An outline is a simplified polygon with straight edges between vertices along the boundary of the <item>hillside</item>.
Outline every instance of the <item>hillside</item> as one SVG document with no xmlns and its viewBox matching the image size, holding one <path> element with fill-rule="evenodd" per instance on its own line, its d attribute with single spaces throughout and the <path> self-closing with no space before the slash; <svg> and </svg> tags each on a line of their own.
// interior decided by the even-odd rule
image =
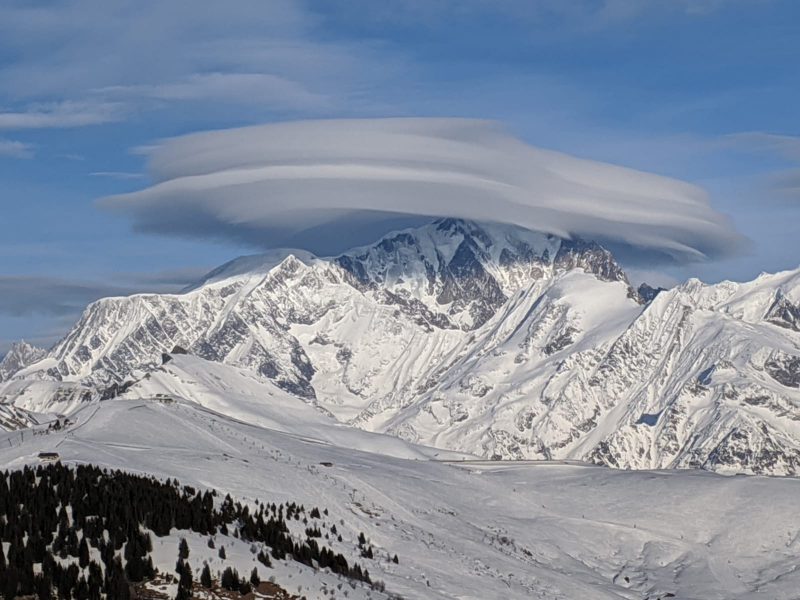
<svg viewBox="0 0 800 600">
<path fill-rule="evenodd" d="M 244 504 L 293 502 L 330 511 L 325 522 L 335 523 L 343 541 L 333 546 L 368 569 L 372 579 L 384 581 L 387 593 L 345 585 L 349 598 L 400 596 L 404 598 L 583 598 L 624 600 L 670 597 L 707 600 L 788 599 L 796 597 L 799 518 L 795 507 L 799 482 L 792 478 L 726 477 L 700 472 L 641 472 L 559 463 L 444 462 L 398 458 L 354 450 L 233 420 L 193 403 L 163 399 L 111 400 L 81 408 L 67 428 L 20 437 L 20 432 L 1 435 L 0 460 L 10 470 L 37 463 L 39 451 L 58 452 L 64 465 L 90 464 L 176 480 L 200 491 L 218 489 Z M 246 541 L 226 538 L 227 561 L 244 574 L 258 566 L 262 579 L 270 575 L 289 592 L 319 598 L 323 587 L 342 597 L 337 576 L 293 562 L 274 561 L 273 569 L 263 569 Z M 152 536 L 154 566 L 173 572 L 181 536 L 190 543 L 189 561 L 198 580 L 203 559 L 216 571 L 222 563 L 204 537 L 176 530 L 163 538 Z M 375 558 L 361 558 L 358 537 L 364 531 Z"/>
</svg>

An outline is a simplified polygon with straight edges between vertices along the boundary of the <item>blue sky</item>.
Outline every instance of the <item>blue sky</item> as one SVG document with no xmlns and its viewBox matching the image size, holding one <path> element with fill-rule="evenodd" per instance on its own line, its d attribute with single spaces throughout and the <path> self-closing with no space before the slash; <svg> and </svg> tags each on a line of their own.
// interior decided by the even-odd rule
<svg viewBox="0 0 800 600">
<path fill-rule="evenodd" d="M 61 335 L 88 301 L 103 295 L 178 289 L 207 269 L 256 248 L 235 242 L 139 233 L 125 216 L 100 208 L 97 199 L 147 187 L 146 148 L 165 138 L 200 131 L 298 119 L 411 116 L 491 118 L 529 144 L 682 179 L 705 188 L 715 209 L 728 215 L 744 238 L 736 251 L 709 261 L 680 264 L 636 264 L 637 277 L 666 283 L 695 275 L 707 280 L 740 279 L 800 265 L 800 133 L 798 67 L 800 52 L 800 4 L 792 0 L 590 0 L 472 1 L 422 0 L 310 2 L 244 0 L 235 4 L 203 0 L 164 2 L 80 0 L 61 2 L 7 0 L 0 5 L 0 172 L 2 207 L 0 226 L 0 355 L 12 340 L 22 337 L 47 345 Z"/>
</svg>

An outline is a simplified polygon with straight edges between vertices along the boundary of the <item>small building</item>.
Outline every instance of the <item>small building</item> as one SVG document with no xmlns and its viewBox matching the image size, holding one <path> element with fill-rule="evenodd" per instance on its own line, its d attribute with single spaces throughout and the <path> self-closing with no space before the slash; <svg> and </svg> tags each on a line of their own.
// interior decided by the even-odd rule
<svg viewBox="0 0 800 600">
<path fill-rule="evenodd" d="M 55 452 L 40 452 L 38 455 L 39 460 L 42 462 L 59 462 L 60 458 L 59 454 Z"/>
</svg>

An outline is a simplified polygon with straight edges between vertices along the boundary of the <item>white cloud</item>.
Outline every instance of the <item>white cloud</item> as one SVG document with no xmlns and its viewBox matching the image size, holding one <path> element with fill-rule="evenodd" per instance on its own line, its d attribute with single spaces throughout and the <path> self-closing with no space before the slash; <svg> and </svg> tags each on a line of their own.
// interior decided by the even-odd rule
<svg viewBox="0 0 800 600">
<path fill-rule="evenodd" d="M 107 198 L 100 204 L 130 216 L 139 230 L 167 234 L 232 239 L 263 247 L 302 246 L 319 252 L 344 249 L 366 229 L 375 236 L 388 220 L 444 216 L 512 223 L 562 236 L 579 236 L 632 246 L 680 262 L 731 254 L 742 240 L 725 217 L 713 210 L 703 189 L 680 181 L 536 148 L 508 135 L 495 123 L 468 119 L 414 118 L 310 121 L 283 123 L 195 134 L 164 141 L 148 149 L 150 174 L 155 184 L 141 191 Z"/>
<path fill-rule="evenodd" d="M 0 138 L 0 157 L 24 159 L 31 158 L 34 156 L 34 150 L 32 145 L 20 141 Z"/>
<path fill-rule="evenodd" d="M 145 98 L 168 101 L 211 101 L 241 104 L 259 105 L 265 108 L 282 108 L 291 106 L 297 109 L 309 110 L 326 108 L 330 102 L 325 96 L 311 91 L 300 83 L 277 75 L 262 73 L 209 73 L 189 75 L 179 81 L 149 85 L 121 86 L 108 87 L 97 91 L 104 95 L 126 99 L 137 98 Z"/>
<path fill-rule="evenodd" d="M 752 131 L 728 135 L 725 139 L 736 147 L 756 155 L 767 154 L 779 158 L 784 164 L 783 168 L 770 167 L 766 175 L 762 177 L 767 193 L 776 193 L 777 197 L 787 199 L 794 202 L 800 201 L 800 136 L 784 135 L 758 131 Z"/>
<path fill-rule="evenodd" d="M 594 30 L 627 25 L 633 21 L 648 18 L 657 19 L 674 14 L 691 18 L 709 14 L 725 8 L 757 3 L 770 0 L 529 0 L 474 0 L 468 3 L 461 0 L 396 0 L 392 2 L 375 2 L 371 0 L 350 0 L 342 6 L 336 5 L 336 11 L 343 13 L 348 20 L 363 20 L 379 24 L 385 22 L 397 22 L 419 26 L 430 26 L 448 22 L 452 23 L 464 18 L 473 19 L 488 15 L 493 17 L 504 16 L 540 32 L 557 24 L 562 31 L 565 26 L 570 30 Z"/>
<path fill-rule="evenodd" d="M 7 129 L 71 128 L 105 123 L 115 121 L 121 118 L 124 111 L 122 104 L 108 102 L 90 103 L 65 101 L 49 104 L 39 104 L 26 107 L 24 111 L 12 112 L 0 112 L 0 130 Z"/>
<path fill-rule="evenodd" d="M 90 172 L 88 176 L 122 180 L 141 179 L 145 176 L 141 173 L 117 171 L 98 171 L 94 172 Z"/>
<path fill-rule="evenodd" d="M 785 135 L 759 131 L 750 131 L 727 135 L 725 138 L 734 144 L 743 148 L 759 152 L 768 152 L 776 154 L 787 160 L 795 162 L 800 162 L 800 136 Z"/>
<path fill-rule="evenodd" d="M 226 110 L 245 105 L 260 116 L 272 111 L 295 114 L 305 111 L 327 112 L 349 106 L 365 79 L 388 77 L 392 61 L 378 62 L 369 42 L 321 41 L 314 28 L 318 18 L 302 4 L 291 0 L 241 0 L 234 11 L 223 3 L 201 0 L 175 0 L 170 3 L 133 1 L 78 0 L 37 5 L 23 2 L 0 3 L 0 54 L 16 58 L 0 65 L 0 128 L 71 127 L 121 120 L 144 111 L 205 101 L 205 110 L 195 112 L 217 118 L 224 104 Z"/>
</svg>

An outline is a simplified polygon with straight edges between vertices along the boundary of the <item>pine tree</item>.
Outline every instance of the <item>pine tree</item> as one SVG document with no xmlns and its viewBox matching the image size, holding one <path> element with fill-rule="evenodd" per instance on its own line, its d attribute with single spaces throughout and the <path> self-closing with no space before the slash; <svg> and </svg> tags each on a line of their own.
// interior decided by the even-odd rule
<svg viewBox="0 0 800 600">
<path fill-rule="evenodd" d="M 178 591 L 176 596 L 176 600 L 186 600 L 192 597 L 192 587 L 193 579 L 191 567 L 180 557 L 176 567 L 177 574 L 179 575 Z"/>
<path fill-rule="evenodd" d="M 271 567 L 270 555 L 282 561 L 288 557 L 307 565 L 317 564 L 338 574 L 368 582 L 370 574 L 357 563 L 350 565 L 343 555 L 319 544 L 323 528 L 342 541 L 335 525 L 315 524 L 306 527 L 307 540 L 292 539 L 286 519 L 301 520 L 308 525 L 308 519 L 322 518 L 319 509 L 314 507 L 307 514 L 304 507 L 293 502 L 280 504 L 257 502 L 255 511 L 227 495 L 221 504 L 215 505 L 216 492 L 201 493 L 170 480 L 165 483 L 153 477 L 145 477 L 83 465 L 72 468 L 55 465 L 0 473 L 0 556 L 0 597 L 35 596 L 47 600 L 49 595 L 80 600 L 99 600 L 103 597 L 129 600 L 131 593 L 130 582 L 151 580 L 156 572 L 150 555 L 153 545 L 147 529 L 162 537 L 175 529 L 194 532 L 207 536 L 209 547 L 215 548 L 213 536 L 231 527 L 234 535 L 251 544 L 254 551 L 261 545 L 256 559 L 266 567 Z M 182 598 L 191 597 L 192 573 L 186 561 L 190 550 L 186 538 L 179 542 L 178 572 Z M 223 575 L 229 591 L 243 590 L 260 582 L 257 567 L 248 579 L 241 579 L 235 570 L 228 568 Z M 361 552 L 370 559 L 374 551 L 363 532 L 358 535 Z M 206 564 L 200 582 L 213 587 L 210 569 Z M 103 567 L 91 559 L 90 546 L 97 549 Z M 219 547 L 219 558 L 227 560 L 226 548 Z M 59 554 L 67 560 L 64 567 L 55 559 Z M 32 569 L 35 563 L 43 565 L 36 575 Z"/>
<path fill-rule="evenodd" d="M 17 594 L 19 575 L 16 569 L 10 566 L 5 572 L 4 575 L 5 582 L 3 592 L 5 600 L 13 600 L 16 598 Z"/>
<path fill-rule="evenodd" d="M 209 564 L 205 564 L 200 577 L 200 582 L 203 587 L 208 589 L 212 587 L 212 579 L 210 569 L 208 565 Z"/>
<path fill-rule="evenodd" d="M 108 588 L 108 597 L 118 600 L 130 600 L 130 587 L 119 557 L 117 557 L 112 564 L 113 564 L 110 581 Z"/>
<path fill-rule="evenodd" d="M 262 550 L 261 550 L 257 556 L 258 561 L 265 565 L 267 567 L 271 567 L 272 565 L 271 561 L 268 554 Z"/>
<path fill-rule="evenodd" d="M 184 560 L 188 559 L 190 554 L 188 544 L 185 538 L 181 538 L 179 546 L 179 557 Z"/>
<path fill-rule="evenodd" d="M 226 589 L 230 591 L 235 591 L 239 589 L 241 585 L 240 579 L 237 571 L 228 566 L 223 572 L 221 579 L 221 586 Z"/>
<path fill-rule="evenodd" d="M 254 567 L 251 573 L 250 578 L 250 582 L 252 586 L 257 588 L 259 586 L 260 582 L 260 578 L 258 574 L 258 571 L 256 567 Z"/>
<path fill-rule="evenodd" d="M 85 536 L 83 536 L 79 545 L 79 550 L 78 554 L 79 558 L 79 564 L 82 569 L 86 568 L 89 564 L 90 560 L 88 544 Z"/>
</svg>

